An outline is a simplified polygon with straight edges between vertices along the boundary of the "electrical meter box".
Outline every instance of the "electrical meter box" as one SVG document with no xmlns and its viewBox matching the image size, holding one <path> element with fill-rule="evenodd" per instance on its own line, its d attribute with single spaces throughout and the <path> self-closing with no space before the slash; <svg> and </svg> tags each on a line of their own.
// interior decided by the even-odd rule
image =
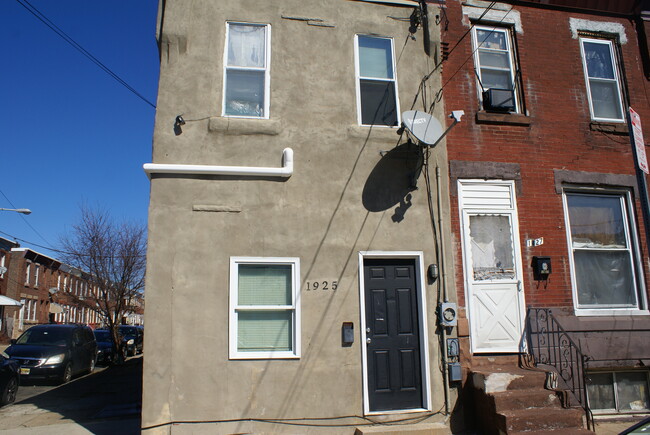
<svg viewBox="0 0 650 435">
<path fill-rule="evenodd" d="M 545 257 L 539 256 L 533 256 L 532 264 L 534 279 L 538 281 L 541 280 L 547 280 L 552 271 L 551 266 L 551 258 L 546 256 Z"/>
</svg>

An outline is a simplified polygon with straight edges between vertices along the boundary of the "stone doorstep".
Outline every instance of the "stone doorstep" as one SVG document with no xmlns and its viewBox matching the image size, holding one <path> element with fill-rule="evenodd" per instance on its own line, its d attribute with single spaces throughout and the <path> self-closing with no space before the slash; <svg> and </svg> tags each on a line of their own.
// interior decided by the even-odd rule
<svg viewBox="0 0 650 435">
<path fill-rule="evenodd" d="M 410 435 L 446 435 L 450 434 L 450 428 L 441 423 L 424 423 L 422 424 L 408 424 L 378 425 L 357 427 L 354 434 L 357 435 L 366 435 L 364 434 L 380 435 L 384 434 L 389 435 L 401 434 Z"/>
<path fill-rule="evenodd" d="M 546 377 L 546 373 L 542 371 L 530 370 L 522 369 L 515 366 L 495 366 L 488 368 L 480 368 L 472 370 L 472 383 L 474 387 L 487 393 L 493 393 L 511 390 L 532 389 L 543 389 Z"/>
<path fill-rule="evenodd" d="M 595 432 L 586 429 L 570 428 L 558 428 L 560 429 L 545 430 L 523 431 L 509 432 L 509 435 L 595 435 Z"/>
<path fill-rule="evenodd" d="M 553 429 L 568 428 L 575 430 L 583 427 L 583 411 L 573 408 L 570 409 L 538 408 L 503 411 L 498 412 L 496 418 L 498 427 L 509 434 L 516 431 L 549 430 Z"/>
<path fill-rule="evenodd" d="M 561 401 L 557 394 L 553 391 L 541 389 L 533 390 L 513 390 L 501 392 L 489 393 L 488 400 L 493 400 L 496 410 L 504 409 L 513 410 L 517 409 L 540 408 L 561 408 Z"/>
</svg>

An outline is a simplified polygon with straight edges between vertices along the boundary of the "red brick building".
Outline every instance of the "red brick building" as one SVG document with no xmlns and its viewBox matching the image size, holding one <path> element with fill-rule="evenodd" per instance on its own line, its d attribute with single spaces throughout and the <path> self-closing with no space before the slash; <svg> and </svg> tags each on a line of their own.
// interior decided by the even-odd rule
<svg viewBox="0 0 650 435">
<path fill-rule="evenodd" d="M 648 254 L 641 198 L 628 131 L 627 110 L 630 105 L 640 116 L 647 137 L 650 133 L 650 109 L 644 64 L 649 58 L 643 22 L 637 2 L 529 1 L 500 2 L 448 0 L 442 14 L 444 48 L 443 93 L 447 111 L 463 109 L 466 117 L 447 136 L 450 176 L 456 286 L 461 314 L 458 331 L 463 351 L 461 361 L 470 370 L 485 363 L 487 355 L 515 355 L 531 344 L 523 341 L 528 307 L 550 308 L 555 318 L 588 359 L 586 368 L 591 407 L 595 413 L 649 413 L 648 380 L 650 323 L 648 307 Z M 547 323 L 532 329 L 554 329 Z M 557 331 L 546 338 L 565 337 Z M 537 312 L 547 321 L 548 311 Z"/>
</svg>

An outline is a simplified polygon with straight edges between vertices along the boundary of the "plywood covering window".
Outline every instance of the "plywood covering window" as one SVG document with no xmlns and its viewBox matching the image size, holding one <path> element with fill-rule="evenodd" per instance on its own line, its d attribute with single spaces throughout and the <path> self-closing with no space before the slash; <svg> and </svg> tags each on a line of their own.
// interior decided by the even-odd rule
<svg viewBox="0 0 650 435">
<path fill-rule="evenodd" d="M 355 40 L 358 116 L 360 125 L 398 126 L 399 122 L 399 108 L 395 68 L 393 42 L 391 38 L 360 35 L 356 35 Z"/>
<path fill-rule="evenodd" d="M 269 118 L 270 62 L 270 26 L 261 24 L 238 23 L 228 22 L 227 27 L 226 47 L 224 51 L 224 79 L 223 116 L 254 118 Z"/>
<path fill-rule="evenodd" d="M 625 117 L 622 102 L 620 79 L 616 61 L 615 45 L 613 41 L 604 39 L 582 38 L 580 40 L 582 57 L 590 109 L 592 119 L 596 121 L 613 122 L 625 122 Z"/>
<path fill-rule="evenodd" d="M 233 257 L 230 264 L 230 358 L 235 359 L 295 358 L 300 356 L 299 258 L 269 258 Z"/>
</svg>

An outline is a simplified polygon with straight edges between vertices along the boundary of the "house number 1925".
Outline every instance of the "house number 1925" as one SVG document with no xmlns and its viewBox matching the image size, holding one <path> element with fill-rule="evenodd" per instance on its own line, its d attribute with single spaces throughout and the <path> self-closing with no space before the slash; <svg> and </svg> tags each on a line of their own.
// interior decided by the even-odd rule
<svg viewBox="0 0 650 435">
<path fill-rule="evenodd" d="M 338 281 L 306 281 L 306 291 L 325 290 L 331 290 L 335 291 L 338 286 Z"/>
</svg>

